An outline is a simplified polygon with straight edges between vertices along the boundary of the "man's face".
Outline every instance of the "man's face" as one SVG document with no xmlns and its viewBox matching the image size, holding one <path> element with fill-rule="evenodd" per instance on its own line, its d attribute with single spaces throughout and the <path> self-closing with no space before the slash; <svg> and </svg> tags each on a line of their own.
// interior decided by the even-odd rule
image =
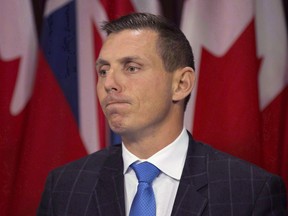
<svg viewBox="0 0 288 216">
<path fill-rule="evenodd" d="M 113 33 L 109 35 L 101 50 L 96 64 L 98 76 L 97 87 L 97 93 L 102 108 L 112 130 L 123 137 L 128 136 L 136 136 L 139 134 L 150 134 L 155 131 L 171 122 L 172 108 L 173 104 L 172 97 L 173 92 L 172 87 L 174 73 L 168 72 L 165 69 L 161 58 L 156 50 L 157 34 L 150 30 L 125 30 L 118 33 Z"/>
</svg>

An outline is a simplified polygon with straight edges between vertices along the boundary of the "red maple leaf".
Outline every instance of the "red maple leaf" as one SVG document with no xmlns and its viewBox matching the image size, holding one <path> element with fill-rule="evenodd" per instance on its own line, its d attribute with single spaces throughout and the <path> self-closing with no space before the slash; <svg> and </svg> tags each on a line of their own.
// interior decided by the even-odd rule
<svg viewBox="0 0 288 216">
<path fill-rule="evenodd" d="M 258 88 L 258 73 L 261 60 L 257 58 L 254 21 L 252 21 L 247 27 L 225 55 L 221 57 L 217 57 L 203 48 L 202 52 L 199 79 L 199 83 L 196 102 L 194 130 L 193 132 L 195 137 L 205 142 L 209 143 L 222 150 L 258 164 L 260 163 L 260 158 L 259 154 L 261 137 L 260 121 L 261 117 L 259 109 Z"/>
</svg>

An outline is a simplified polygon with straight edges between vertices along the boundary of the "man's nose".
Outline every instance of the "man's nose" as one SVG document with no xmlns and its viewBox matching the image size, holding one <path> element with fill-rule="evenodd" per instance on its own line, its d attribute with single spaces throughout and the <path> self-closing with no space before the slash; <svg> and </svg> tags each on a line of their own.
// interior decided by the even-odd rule
<svg viewBox="0 0 288 216">
<path fill-rule="evenodd" d="M 104 85 L 105 89 L 106 92 L 108 93 L 115 92 L 119 92 L 121 89 L 120 80 L 120 76 L 115 70 L 111 69 L 110 69 L 106 76 Z"/>
</svg>

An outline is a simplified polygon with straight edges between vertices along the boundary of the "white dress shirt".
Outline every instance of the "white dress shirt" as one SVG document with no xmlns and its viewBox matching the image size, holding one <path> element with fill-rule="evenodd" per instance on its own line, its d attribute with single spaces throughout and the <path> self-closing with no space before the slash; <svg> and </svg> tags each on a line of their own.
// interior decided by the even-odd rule
<svg viewBox="0 0 288 216">
<path fill-rule="evenodd" d="M 141 160 L 137 157 L 127 150 L 124 143 L 122 143 L 122 153 L 124 165 L 124 169 L 123 170 L 124 174 L 125 206 L 126 215 L 128 216 L 130 211 L 131 205 L 137 190 L 138 182 L 136 175 L 132 168 L 129 167 L 131 164 L 137 161 L 142 162 L 147 161 L 153 164 L 158 167 L 161 171 L 160 175 L 156 177 L 152 184 L 155 196 L 156 204 L 156 212 L 157 216 L 166 216 L 171 215 L 173 206 L 183 169 L 186 157 L 188 146 L 189 138 L 185 128 L 184 127 L 181 133 L 174 141 L 158 152 L 146 160 Z"/>
</svg>

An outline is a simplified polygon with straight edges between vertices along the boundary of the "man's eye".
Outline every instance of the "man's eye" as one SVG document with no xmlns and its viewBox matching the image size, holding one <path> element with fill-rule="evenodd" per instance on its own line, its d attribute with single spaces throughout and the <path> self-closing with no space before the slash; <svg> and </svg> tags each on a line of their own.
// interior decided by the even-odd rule
<svg viewBox="0 0 288 216">
<path fill-rule="evenodd" d="M 129 66 L 127 69 L 128 72 L 135 72 L 139 70 L 139 68 L 134 66 Z"/>
<path fill-rule="evenodd" d="M 98 74 L 100 75 L 98 76 L 104 77 L 102 76 L 106 76 L 107 72 L 106 70 L 100 69 L 102 70 L 99 70 Z"/>
<path fill-rule="evenodd" d="M 108 71 L 109 73 L 110 67 L 111 66 L 104 64 L 101 65 L 100 64 L 96 65 L 97 76 L 98 75 L 99 77 L 103 77 L 107 76 Z"/>
</svg>

